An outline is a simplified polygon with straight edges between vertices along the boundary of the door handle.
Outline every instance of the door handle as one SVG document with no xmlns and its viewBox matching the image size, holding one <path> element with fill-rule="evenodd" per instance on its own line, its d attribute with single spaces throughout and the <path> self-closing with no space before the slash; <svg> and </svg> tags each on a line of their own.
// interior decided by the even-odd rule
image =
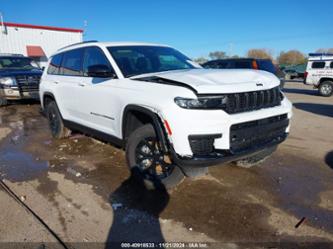
<svg viewBox="0 0 333 249">
<path fill-rule="evenodd" d="M 78 86 L 83 87 L 87 86 L 86 85 L 85 83 L 78 83 Z"/>
<path fill-rule="evenodd" d="M 54 84 L 59 84 L 59 81 L 53 81 Z"/>
</svg>

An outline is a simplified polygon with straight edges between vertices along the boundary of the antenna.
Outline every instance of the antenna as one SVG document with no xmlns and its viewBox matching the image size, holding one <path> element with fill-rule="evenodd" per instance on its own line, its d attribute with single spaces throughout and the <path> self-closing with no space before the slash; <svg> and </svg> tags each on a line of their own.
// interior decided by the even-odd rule
<svg viewBox="0 0 333 249">
<path fill-rule="evenodd" d="M 6 32 L 5 26 L 4 25 L 3 16 L 1 12 L 0 13 L 0 20 L 1 28 L 1 32 L 5 34 Z"/>
<path fill-rule="evenodd" d="M 86 36 L 88 24 L 88 21 L 86 20 L 84 20 L 83 31 L 84 29 L 83 36 Z"/>
</svg>

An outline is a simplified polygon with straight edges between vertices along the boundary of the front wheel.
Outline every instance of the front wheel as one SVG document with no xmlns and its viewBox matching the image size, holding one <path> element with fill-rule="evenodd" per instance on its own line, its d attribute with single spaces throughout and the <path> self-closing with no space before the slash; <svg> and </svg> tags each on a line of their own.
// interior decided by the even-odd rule
<svg viewBox="0 0 333 249">
<path fill-rule="evenodd" d="M 147 189 L 162 188 L 169 189 L 176 186 L 184 179 L 184 175 L 178 166 L 173 163 L 169 155 L 162 152 L 160 144 L 156 136 L 154 128 L 151 124 L 147 124 L 140 127 L 131 134 L 126 145 L 126 156 L 129 168 L 137 179 L 137 180 L 142 181 Z"/>
<path fill-rule="evenodd" d="M 332 96 L 333 92 L 333 82 L 331 81 L 326 81 L 322 82 L 319 86 L 319 92 L 322 96 L 327 97 Z"/>
</svg>

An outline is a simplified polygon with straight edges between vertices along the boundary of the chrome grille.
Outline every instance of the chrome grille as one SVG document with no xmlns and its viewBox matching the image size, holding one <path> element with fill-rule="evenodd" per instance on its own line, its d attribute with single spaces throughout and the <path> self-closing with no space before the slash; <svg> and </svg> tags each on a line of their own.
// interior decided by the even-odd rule
<svg viewBox="0 0 333 249">
<path fill-rule="evenodd" d="M 21 92 L 25 92 L 38 91 L 39 89 L 39 85 L 41 76 L 37 75 L 20 75 L 15 77 L 19 88 Z"/>
</svg>

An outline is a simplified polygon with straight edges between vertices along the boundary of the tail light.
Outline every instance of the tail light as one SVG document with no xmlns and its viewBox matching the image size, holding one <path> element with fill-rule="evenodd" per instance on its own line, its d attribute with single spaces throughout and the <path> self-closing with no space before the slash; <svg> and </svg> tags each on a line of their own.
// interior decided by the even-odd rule
<svg viewBox="0 0 333 249">
<path fill-rule="evenodd" d="M 258 68 L 259 70 L 257 62 L 254 60 L 252 62 L 252 68 L 257 70 Z"/>
<path fill-rule="evenodd" d="M 305 71 L 304 74 L 304 79 L 306 79 L 308 75 L 308 72 Z"/>
</svg>

